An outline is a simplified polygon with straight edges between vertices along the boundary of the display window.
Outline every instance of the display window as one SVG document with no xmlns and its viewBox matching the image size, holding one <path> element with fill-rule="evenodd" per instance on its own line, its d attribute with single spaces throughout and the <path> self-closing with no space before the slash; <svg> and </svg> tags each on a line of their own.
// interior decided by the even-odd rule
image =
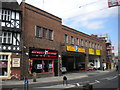
<svg viewBox="0 0 120 90">
<path fill-rule="evenodd" d="M 58 51 L 46 49 L 34 48 L 29 48 L 30 52 L 29 50 L 29 58 L 30 58 L 29 62 L 30 68 L 31 73 L 53 73 L 54 71 L 54 60 L 58 60 Z"/>
<path fill-rule="evenodd" d="M 52 66 L 54 66 L 53 62 L 55 61 L 51 60 L 33 60 L 32 62 L 31 73 L 42 73 L 53 72 L 54 71 L 54 67 Z"/>
<path fill-rule="evenodd" d="M 8 55 L 0 55 L 0 76 L 7 76 L 8 74 Z"/>
</svg>

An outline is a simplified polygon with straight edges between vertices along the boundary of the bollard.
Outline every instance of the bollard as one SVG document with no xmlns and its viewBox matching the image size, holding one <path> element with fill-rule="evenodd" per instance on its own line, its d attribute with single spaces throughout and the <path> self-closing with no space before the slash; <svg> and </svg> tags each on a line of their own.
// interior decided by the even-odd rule
<svg viewBox="0 0 120 90">
<path fill-rule="evenodd" d="M 33 82 L 36 82 L 36 73 L 33 73 Z"/>
<path fill-rule="evenodd" d="M 68 83 L 67 82 L 67 77 L 65 75 L 63 78 L 63 86 L 65 82 L 66 85 L 66 87 Z"/>
<path fill-rule="evenodd" d="M 24 90 L 28 90 L 28 79 L 26 78 L 24 78 Z"/>
<path fill-rule="evenodd" d="M 83 90 L 93 90 L 93 85 L 91 85 L 88 83 L 83 86 Z"/>
</svg>

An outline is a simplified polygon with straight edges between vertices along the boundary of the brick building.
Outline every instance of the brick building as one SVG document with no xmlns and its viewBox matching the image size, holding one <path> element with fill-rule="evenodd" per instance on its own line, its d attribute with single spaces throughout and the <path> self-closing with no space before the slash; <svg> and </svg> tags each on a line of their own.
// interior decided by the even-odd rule
<svg viewBox="0 0 120 90">
<path fill-rule="evenodd" d="M 67 68 L 67 71 L 72 71 L 76 70 L 79 65 L 79 64 L 84 63 L 85 65 L 85 69 L 88 70 L 88 66 L 89 62 L 93 62 L 97 69 L 102 67 L 102 62 L 107 59 L 106 58 L 106 46 L 105 41 L 100 39 L 95 35 L 88 35 L 86 34 L 71 28 L 64 25 L 62 25 L 62 19 L 58 17 L 29 4 L 22 2 L 20 6 L 22 10 L 22 41 L 23 39 L 22 62 L 21 66 L 22 70 L 21 77 L 22 78 L 25 76 L 31 78 L 32 74 L 35 73 L 37 74 L 37 77 L 52 76 L 62 75 L 61 74 L 62 68 L 63 66 Z"/>
</svg>

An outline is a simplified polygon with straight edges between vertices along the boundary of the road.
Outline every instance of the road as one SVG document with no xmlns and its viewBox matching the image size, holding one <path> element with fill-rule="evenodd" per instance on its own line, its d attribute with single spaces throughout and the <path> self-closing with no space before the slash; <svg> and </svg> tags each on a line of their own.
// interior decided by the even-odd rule
<svg viewBox="0 0 120 90">
<path fill-rule="evenodd" d="M 102 73 L 98 74 L 94 73 L 89 73 L 89 75 L 88 73 L 89 77 L 85 78 L 70 80 L 68 80 L 68 83 L 72 85 L 76 85 L 75 89 L 76 88 L 78 88 L 82 90 L 83 86 L 87 84 L 85 83 L 88 83 L 94 87 L 92 88 L 97 88 L 101 89 L 105 88 L 105 90 L 107 89 L 110 90 L 116 90 L 118 87 L 118 73 L 115 71 L 111 71 L 113 72 L 106 73 Z M 33 86 L 33 84 L 29 85 L 29 90 L 40 90 L 40 88 L 45 87 L 47 87 L 55 85 L 62 84 L 62 81 L 58 81 L 60 82 L 55 82 L 43 83 L 39 84 L 38 82 L 38 84 L 34 84 Z M 5 87 L 9 88 L 8 90 L 23 90 L 23 85 L 21 85 L 17 86 L 13 85 L 11 86 L 3 86 L 3 88 L 7 88 Z M 7 90 L 8 89 L 1 89 L 3 90 Z M 39 88 L 39 89 L 36 88 L 40 87 Z"/>
</svg>

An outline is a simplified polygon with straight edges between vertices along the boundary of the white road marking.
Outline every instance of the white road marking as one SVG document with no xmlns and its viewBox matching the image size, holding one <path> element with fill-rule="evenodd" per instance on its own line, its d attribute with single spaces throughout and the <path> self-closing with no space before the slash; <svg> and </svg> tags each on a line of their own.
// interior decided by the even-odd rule
<svg viewBox="0 0 120 90">
<path fill-rule="evenodd" d="M 98 83 L 100 83 L 100 81 L 96 80 L 94 81 L 96 82 L 90 83 L 92 85 Z"/>
</svg>

